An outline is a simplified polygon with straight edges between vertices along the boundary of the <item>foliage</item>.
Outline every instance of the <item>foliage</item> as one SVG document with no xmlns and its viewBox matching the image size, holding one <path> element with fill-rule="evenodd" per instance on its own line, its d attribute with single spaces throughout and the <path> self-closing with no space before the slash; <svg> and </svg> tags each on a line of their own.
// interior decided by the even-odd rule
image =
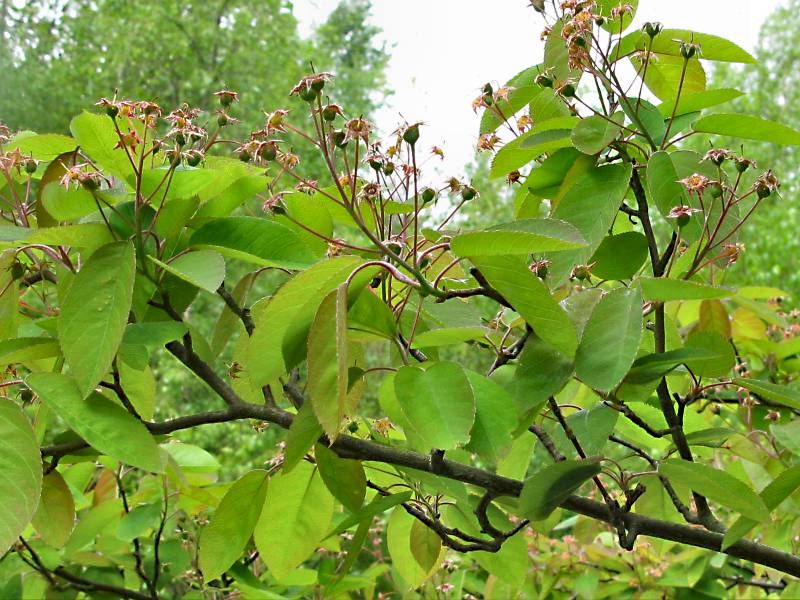
<svg viewBox="0 0 800 600">
<path fill-rule="evenodd" d="M 777 201 L 778 182 L 768 170 L 746 184 L 739 175 L 754 170 L 749 159 L 712 148 L 705 156 L 682 147 L 685 135 L 721 134 L 793 144 L 800 133 L 761 117 L 702 113 L 731 96 L 705 89 L 704 60 L 751 61 L 750 56 L 728 40 L 647 24 L 642 32 L 624 32 L 636 4 L 565 2 L 549 15 L 545 59 L 501 88 L 486 85 L 474 105 L 484 108 L 480 146 L 495 152 L 489 174 L 516 187 L 513 220 L 476 230 L 435 205 L 447 197 L 458 207 L 492 201 L 454 178 L 441 189 L 426 188 L 416 162 L 422 124 L 404 124 L 380 147 L 366 118 L 328 101 L 331 75 L 312 72 L 291 91 L 308 104 L 305 114 L 277 109 L 234 150 L 186 104 L 165 115 L 154 102 L 104 99 L 100 114 L 85 112 L 71 120 L 71 136 L 1 132 L 0 353 L 4 444 L 0 444 L 3 597 L 41 597 L 64 591 L 91 597 L 370 597 L 388 593 L 411 597 L 746 597 L 797 594 L 798 456 L 797 323 L 772 299 L 785 293 L 771 288 L 719 284 L 740 251 L 736 237 L 757 207 Z M 240 477 L 221 476 L 219 457 L 179 436 L 215 423 L 242 423 L 235 446 L 275 441 L 271 454 L 254 452 Z M 167 356 L 199 382 L 214 401 L 203 408 L 162 397 Z M 328 170 L 308 180 L 291 143 L 299 138 L 315 146 Z M 218 93 L 222 106 L 235 113 L 235 93 Z M 204 314 L 212 304 L 221 312 L 212 328 Z"/>
</svg>

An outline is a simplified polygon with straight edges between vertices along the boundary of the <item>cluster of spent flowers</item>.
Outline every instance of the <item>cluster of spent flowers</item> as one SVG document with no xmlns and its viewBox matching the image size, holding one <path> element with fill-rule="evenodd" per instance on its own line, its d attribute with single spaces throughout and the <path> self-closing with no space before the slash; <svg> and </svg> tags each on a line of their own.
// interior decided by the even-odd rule
<svg viewBox="0 0 800 600">
<path fill-rule="evenodd" d="M 67 168 L 59 183 L 64 187 L 68 187 L 74 183 L 77 186 L 81 186 L 90 191 L 98 190 L 104 180 L 108 185 L 108 180 L 96 169 L 89 163 L 81 163 Z"/>
<path fill-rule="evenodd" d="M 4 124 L 0 121 L 0 146 L 6 143 L 10 140 L 12 135 L 9 127 Z"/>
<path fill-rule="evenodd" d="M 116 95 L 111 99 L 103 97 L 94 104 L 103 108 L 108 116 L 116 119 L 117 117 L 135 119 L 141 122 L 147 127 L 152 128 L 156 126 L 158 119 L 162 115 L 162 110 L 160 106 L 153 102 L 144 100 L 144 101 L 117 100 Z"/>
<path fill-rule="evenodd" d="M 31 175 L 36 172 L 40 161 L 36 160 L 30 155 L 25 155 L 20 152 L 18 148 L 5 152 L 0 152 L 0 170 L 8 175 L 15 170 L 20 175 L 24 169 L 26 174 Z M 9 133 L 8 139 L 11 138 Z"/>
<path fill-rule="evenodd" d="M 315 73 L 302 77 L 300 81 L 292 88 L 290 95 L 298 95 L 301 99 L 310 103 L 316 101 L 324 88 L 326 82 L 330 81 L 333 76 L 329 73 L 323 72 L 321 73 Z"/>
</svg>

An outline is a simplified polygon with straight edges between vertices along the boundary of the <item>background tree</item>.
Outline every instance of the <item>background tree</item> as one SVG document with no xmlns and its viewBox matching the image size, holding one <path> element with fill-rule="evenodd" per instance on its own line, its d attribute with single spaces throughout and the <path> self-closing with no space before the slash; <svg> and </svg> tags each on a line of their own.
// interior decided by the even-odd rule
<svg viewBox="0 0 800 600">
<path fill-rule="evenodd" d="M 236 116 L 249 123 L 257 122 L 265 108 L 290 104 L 285 90 L 314 64 L 320 69 L 335 70 L 342 81 L 342 88 L 350 109 L 369 116 L 386 93 L 384 69 L 389 56 L 382 46 L 376 46 L 377 28 L 368 24 L 369 0 L 343 0 L 308 41 L 300 38 L 291 3 L 285 0 L 215 0 L 192 3 L 174 1 L 80 0 L 65 2 L 38 0 L 17 5 L 9 1 L 0 5 L 0 22 L 3 28 L 0 55 L 6 93 L 0 95 L 0 117 L 11 129 L 63 132 L 71 117 L 100 97 L 111 97 L 117 88 L 121 97 L 147 97 L 169 105 L 207 105 L 212 93 L 224 87 L 242 92 Z"/>
</svg>

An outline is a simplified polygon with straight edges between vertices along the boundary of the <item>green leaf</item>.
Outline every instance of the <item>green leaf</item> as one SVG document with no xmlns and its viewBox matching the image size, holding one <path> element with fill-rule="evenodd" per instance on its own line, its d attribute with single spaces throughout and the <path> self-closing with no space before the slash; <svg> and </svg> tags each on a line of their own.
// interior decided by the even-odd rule
<svg viewBox="0 0 800 600">
<path fill-rule="evenodd" d="M 469 341 L 483 339 L 489 331 L 485 328 L 481 327 L 453 327 L 449 328 L 433 329 L 416 335 L 412 344 L 412 348 L 421 348 L 446 346 L 458 344 Z"/>
<path fill-rule="evenodd" d="M 84 112 L 72 119 L 70 126 L 70 131 L 79 144 L 82 152 L 90 156 L 95 163 L 124 182 L 133 177 L 133 168 L 125 150 L 121 148 L 115 148 L 120 140 L 114 128 L 114 121 L 106 115 Z M 120 127 L 124 132 L 126 128 L 124 123 L 120 120 Z"/>
<path fill-rule="evenodd" d="M 582 339 L 576 353 L 576 374 L 585 384 L 602 391 L 609 391 L 620 383 L 630 368 L 636 356 L 642 333 L 642 298 L 639 288 L 621 288 L 613 291 L 601 299 L 595 307 L 584 331 Z"/>
<path fill-rule="evenodd" d="M 64 299 L 58 321 L 59 342 L 72 375 L 78 384 L 81 396 L 88 394 L 108 372 L 123 336 L 131 308 L 135 270 L 134 246 L 129 242 L 116 242 L 99 248 L 85 263 L 76 276 Z"/>
<path fill-rule="evenodd" d="M 334 506 L 333 498 L 326 488 L 316 468 L 308 463 L 302 462 L 289 472 L 282 472 L 271 479 L 261 514 L 255 527 L 254 536 L 257 549 L 272 575 L 279 580 L 287 576 L 315 551 L 330 525 Z"/>
<path fill-rule="evenodd" d="M 720 377 L 727 376 L 736 363 L 736 357 L 733 346 L 728 339 L 713 331 L 694 331 L 687 339 L 685 344 L 687 348 L 701 349 L 716 355 L 712 358 L 695 358 L 687 361 L 687 366 L 696 375 L 703 377 Z"/>
<path fill-rule="evenodd" d="M 123 344 L 130 345 L 146 346 L 150 351 L 162 347 L 171 341 L 179 339 L 186 333 L 187 329 L 186 324 L 175 322 L 168 321 L 164 322 L 152 322 L 132 323 L 127 325 L 123 337 Z"/>
<path fill-rule="evenodd" d="M 514 400 L 506 390 L 497 382 L 473 371 L 467 370 L 466 374 L 474 396 L 476 405 L 476 415 L 474 424 L 470 434 L 470 441 L 466 448 L 475 452 L 494 465 L 504 456 L 505 452 L 513 442 L 512 432 L 516 429 L 518 421 L 516 406 Z"/>
<path fill-rule="evenodd" d="M 608 146 L 622 131 L 623 113 L 618 112 L 609 118 L 601 115 L 592 115 L 583 119 L 576 124 L 571 134 L 572 144 L 582 153 L 590 155 L 598 154 Z"/>
<path fill-rule="evenodd" d="M 471 387 L 463 369 L 455 363 L 440 362 L 433 364 L 425 370 L 414 367 L 401 367 L 395 375 L 394 388 L 406 421 L 412 426 L 424 447 L 419 450 L 427 451 L 434 449 L 449 450 L 465 444 L 469 441 L 469 435 L 475 420 L 475 401 Z"/>
<path fill-rule="evenodd" d="M 337 536 L 348 529 L 362 522 L 369 520 L 391 508 L 397 505 L 410 500 L 413 495 L 412 491 L 408 491 L 384 496 L 378 496 L 369 503 L 363 506 L 357 513 L 349 515 L 336 525 L 336 526 L 326 537 L 326 539 L 333 536 Z"/>
<path fill-rule="evenodd" d="M 151 256 L 147 257 L 166 271 L 191 284 L 210 293 L 215 294 L 225 277 L 225 260 L 220 253 L 210 250 L 200 250 L 181 255 L 168 263 L 165 263 Z"/>
<path fill-rule="evenodd" d="M 627 97 L 627 103 L 622 103 L 622 107 L 625 113 L 631 120 L 637 129 L 644 128 L 644 131 L 657 145 L 661 143 L 665 134 L 666 128 L 663 116 L 653 104 L 645 100 L 632 97 Z"/>
<path fill-rule="evenodd" d="M 62 548 L 71 535 L 75 522 L 75 505 L 72 493 L 64 479 L 58 471 L 53 470 L 43 477 L 40 502 L 31 522 L 39 536 L 48 544 L 56 548 Z"/>
<path fill-rule="evenodd" d="M 335 440 L 341 426 L 353 407 L 348 406 L 348 370 L 347 333 L 348 288 L 345 284 L 341 284 L 323 300 L 311 325 L 308 336 L 308 386 L 309 398 L 319 422 L 331 440 Z"/>
<path fill-rule="evenodd" d="M 769 511 L 773 511 L 800 486 L 800 465 L 795 465 L 783 471 L 769 484 L 760 492 L 760 497 Z M 726 532 L 720 549 L 725 550 L 758 525 L 759 521 L 749 518 L 745 512 Z"/>
<path fill-rule="evenodd" d="M 671 482 L 683 485 L 702 495 L 731 509 L 751 517 L 759 522 L 767 521 L 769 517 L 769 511 L 760 497 L 750 488 L 739 479 L 723 471 L 702 464 L 681 459 L 669 459 L 659 463 L 659 473 L 667 477 Z"/>
<path fill-rule="evenodd" d="M 485 230 L 460 234 L 451 241 L 450 248 L 456 255 L 464 257 L 509 255 L 538 253 L 542 252 L 566 250 L 584 247 L 586 243 L 577 229 L 568 223 L 552 219 L 527 219 L 490 227 Z"/>
<path fill-rule="evenodd" d="M 135 538 L 143 536 L 150 530 L 157 529 L 159 523 L 163 512 L 163 502 L 159 500 L 147 504 L 143 504 L 135 507 L 122 517 L 116 529 L 116 537 L 122 540 L 130 542 Z"/>
<path fill-rule="evenodd" d="M 401 578 L 401 582 L 395 582 L 396 589 L 412 590 L 418 587 L 435 571 L 435 566 L 429 570 L 425 570 L 414 556 L 411 549 L 411 533 L 417 520 L 406 512 L 403 507 L 398 506 L 393 511 L 388 520 L 387 529 L 387 545 L 392 565 Z"/>
<path fill-rule="evenodd" d="M 574 412 L 566 417 L 566 421 L 580 443 L 586 455 L 597 455 L 601 454 L 610 436 L 614 431 L 619 416 L 619 412 L 608 406 L 602 401 L 589 408 Z M 560 452 L 566 456 L 574 455 L 576 450 L 561 428 L 557 428 L 553 435 L 553 440 Z"/>
<path fill-rule="evenodd" d="M 531 335 L 526 343 L 521 355 L 511 383 L 514 396 L 521 411 L 535 411 L 550 397 L 559 392 L 570 379 L 574 369 L 572 361 L 558 351 L 552 346 L 535 335 Z"/>
<path fill-rule="evenodd" d="M 368 289 L 359 295 L 357 299 L 348 312 L 348 326 L 351 331 L 359 331 L 371 333 L 390 340 L 394 340 L 397 334 L 397 325 L 394 314 L 387 304 L 375 293 Z"/>
<path fill-rule="evenodd" d="M 541 69 L 541 65 L 535 65 L 522 71 L 509 80 L 505 85 L 512 90 L 508 96 L 507 100 L 498 100 L 498 106 L 506 118 L 510 118 L 522 109 L 541 93 L 543 88 L 533 83 L 536 76 Z M 484 134 L 495 130 L 503 124 L 503 120 L 498 115 L 496 110 L 486 109 L 482 115 L 479 134 Z"/>
<path fill-rule="evenodd" d="M 677 108 L 675 108 L 676 102 L 676 98 L 670 99 L 662 103 L 657 107 L 662 116 L 666 118 L 670 117 L 674 110 L 676 116 L 695 112 L 724 103 L 728 102 L 744 95 L 744 93 L 738 90 L 730 88 L 717 89 L 707 90 L 692 94 L 682 94 L 677 101 Z"/>
<path fill-rule="evenodd" d="M 120 406 L 96 392 L 92 392 L 87 398 L 83 398 L 79 389 L 71 378 L 57 373 L 34 373 L 27 377 L 27 384 L 39 397 L 48 406 L 63 419 L 66 424 L 89 444 L 99 451 L 123 462 L 147 471 L 161 473 L 163 469 L 157 445 L 149 432 L 142 423 Z"/>
<path fill-rule="evenodd" d="M 36 243 L 40 244 L 73 246 L 79 248 L 95 248 L 113 241 L 113 237 L 104 223 L 80 223 L 78 224 L 43 228 L 34 231 L 25 238 L 26 243 Z"/>
<path fill-rule="evenodd" d="M 678 181 L 678 175 L 670 153 L 663 151 L 658 151 L 652 155 L 648 162 L 647 171 L 647 183 L 651 196 L 662 215 L 666 216 L 674 206 L 690 205 L 686 197 L 686 190 Z"/>
<path fill-rule="evenodd" d="M 510 142 L 498 151 L 493 160 L 490 174 L 492 178 L 503 177 L 509 173 L 522 167 L 542 155 L 572 145 L 570 137 L 572 129 L 579 120 L 573 117 L 558 117 L 540 122 L 529 131 Z"/>
<path fill-rule="evenodd" d="M 217 579 L 238 560 L 245 548 L 256 526 L 267 494 L 269 480 L 268 473 L 262 470 L 254 470 L 244 475 L 231 486 L 212 515 L 210 522 L 202 530 L 199 537 L 199 566 L 206 582 Z"/>
<path fill-rule="evenodd" d="M 631 170 L 629 165 L 615 164 L 591 168 L 577 177 L 558 203 L 553 208 L 551 217 L 569 222 L 578 229 L 587 243 L 587 247 L 579 250 L 563 252 L 547 256 L 552 262 L 549 275 L 552 285 L 557 285 L 567 278 L 574 264 L 585 264 L 606 236 L 616 217 L 629 185 Z"/>
<path fill-rule="evenodd" d="M 40 134 L 36 135 L 16 136 L 5 145 L 5 150 L 8 151 L 15 149 L 19 149 L 22 154 L 31 155 L 37 160 L 44 161 L 51 161 L 57 157 L 65 153 L 74 151 L 77 147 L 77 141 L 69 136 L 57 134 Z"/>
<path fill-rule="evenodd" d="M 590 263 L 596 263 L 592 268 L 592 274 L 602 279 L 619 280 L 632 278 L 641 268 L 648 256 L 648 246 L 646 237 L 642 233 L 630 231 L 616 235 L 606 236 L 590 259 Z"/>
<path fill-rule="evenodd" d="M 702 118 L 696 121 L 693 126 L 693 131 L 734 137 L 744 139 L 756 140 L 786 145 L 800 145 L 800 132 L 783 124 L 749 115 L 737 114 L 713 114 Z"/>
<path fill-rule="evenodd" d="M 637 50 L 644 50 L 649 46 L 653 52 L 663 55 L 669 55 L 680 58 L 680 44 L 677 40 L 699 44 L 701 48 L 700 57 L 707 60 L 756 64 L 756 59 L 736 44 L 725 39 L 714 35 L 680 29 L 665 29 L 650 42 L 650 38 L 642 31 L 633 32 L 625 36 L 620 42 L 619 46 L 612 52 L 612 56 L 623 56 Z"/>
<path fill-rule="evenodd" d="M 527 479 L 524 484 L 519 497 L 519 510 L 521 515 L 533 521 L 540 521 L 546 519 L 556 508 L 585 483 L 600 472 L 600 465 L 598 459 L 579 460 L 565 460 L 545 467 Z"/>
<path fill-rule="evenodd" d="M 301 461 L 323 434 L 323 430 L 316 418 L 310 402 L 306 402 L 301 406 L 293 420 L 287 435 L 283 466 L 283 471 L 290 471 Z"/>
<path fill-rule="evenodd" d="M 640 281 L 644 297 L 648 301 L 658 301 L 663 302 L 681 300 L 698 300 L 730 297 L 732 292 L 723 288 L 704 285 L 689 281 L 663 278 L 641 277 Z"/>
<path fill-rule="evenodd" d="M 42 464 L 38 444 L 31 423 L 19 407 L 10 400 L 0 397 L 0 469 L 5 483 L 0 488 L 0 553 L 5 554 L 15 543 L 35 514 L 39 503 L 42 486 Z"/>
<path fill-rule="evenodd" d="M 366 477 L 361 461 L 341 458 L 333 451 L 318 442 L 315 448 L 315 456 L 318 469 L 324 483 L 333 496 L 343 504 L 347 510 L 354 513 L 358 512 L 362 507 L 366 493 Z"/>
<path fill-rule="evenodd" d="M 206 223 L 191 236 L 190 245 L 197 248 L 208 248 L 216 250 L 227 256 L 259 265 L 292 269 L 302 269 L 311 266 L 316 260 L 310 249 L 306 246 L 298 234 L 288 227 L 277 222 L 253 217 L 238 216 L 217 219 Z"/>
<path fill-rule="evenodd" d="M 502 257 L 483 257 L 479 259 L 473 258 L 472 261 L 487 280 L 533 328 L 537 335 L 567 356 L 573 356 L 577 345 L 575 330 L 566 312 L 553 297 L 545 284 L 528 269 L 525 261 L 515 255 Z"/>
<path fill-rule="evenodd" d="M 682 57 L 663 54 L 658 54 L 649 64 L 645 77 L 645 84 L 656 97 L 663 101 L 675 97 L 679 90 L 687 95 L 705 91 L 707 78 L 705 71 L 700 61 L 696 58 L 692 58 L 686 64 Z M 643 58 L 639 56 L 632 56 L 631 61 L 637 71 L 643 69 Z"/>
<path fill-rule="evenodd" d="M 255 315 L 256 328 L 248 343 L 245 360 L 245 369 L 254 386 L 263 386 L 275 380 L 300 361 L 307 347 L 307 338 L 310 325 L 323 299 L 345 281 L 353 269 L 363 262 L 359 257 L 342 256 L 318 264 L 296 275 L 285 283 L 273 296 L 261 314 Z"/>
<path fill-rule="evenodd" d="M 718 352 L 698 347 L 686 347 L 665 352 L 646 355 L 636 360 L 625 379 L 625 383 L 641 384 L 657 380 L 680 365 L 697 360 L 718 360 L 724 356 Z"/>
<path fill-rule="evenodd" d="M 425 572 L 430 571 L 437 563 L 442 548 L 441 539 L 436 533 L 419 520 L 415 520 L 411 527 L 409 540 L 411 553 L 416 561 Z"/>
<path fill-rule="evenodd" d="M 769 401 L 775 402 L 784 406 L 800 410 L 800 392 L 785 385 L 779 385 L 766 381 L 748 378 L 734 378 L 732 383 L 745 388 Z"/>
<path fill-rule="evenodd" d="M 5 365 L 10 365 L 38 359 L 55 357 L 60 355 L 60 349 L 57 340 L 51 338 L 39 337 L 21 337 L 19 338 L 8 339 L 0 342 L 0 364 Z"/>
</svg>

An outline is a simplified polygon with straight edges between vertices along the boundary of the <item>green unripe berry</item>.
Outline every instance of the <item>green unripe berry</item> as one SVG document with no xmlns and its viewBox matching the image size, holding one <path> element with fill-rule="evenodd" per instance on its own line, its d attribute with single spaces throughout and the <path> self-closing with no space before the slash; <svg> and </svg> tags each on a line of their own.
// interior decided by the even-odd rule
<svg viewBox="0 0 800 600">
<path fill-rule="evenodd" d="M 315 93 L 321 92 L 325 85 L 325 81 L 322 77 L 318 77 L 320 78 L 315 79 L 311 82 L 310 87 Z"/>
<path fill-rule="evenodd" d="M 32 174 L 36 172 L 38 166 L 36 161 L 33 159 L 28 159 L 25 163 L 25 170 L 27 174 Z"/>
<path fill-rule="evenodd" d="M 553 88 L 553 82 L 552 78 L 551 78 L 546 75 L 542 73 L 538 75 L 535 79 L 535 83 L 542 87 L 549 88 Z"/>
<path fill-rule="evenodd" d="M 115 119 L 119 112 L 119 108 L 117 106 L 113 105 L 108 105 L 105 110 L 107 115 L 113 119 Z"/>
<path fill-rule="evenodd" d="M 685 227 L 689 223 L 691 219 L 690 215 L 684 214 L 679 216 L 678 216 L 676 220 L 679 227 L 680 228 L 681 228 Z"/>
<path fill-rule="evenodd" d="M 196 167 L 201 163 L 202 159 L 202 155 L 198 152 L 191 152 L 187 157 L 187 163 L 189 166 Z"/>
<path fill-rule="evenodd" d="M 414 124 L 406 128 L 406 129 L 403 133 L 403 140 L 410 145 L 414 146 L 420 137 L 419 126 L 418 124 Z"/>
<path fill-rule="evenodd" d="M 377 289 L 381 284 L 382 279 L 380 276 L 376 276 L 371 280 L 370 284 L 369 284 L 372 289 Z"/>
<path fill-rule="evenodd" d="M 651 39 L 657 36 L 663 30 L 663 26 L 661 23 L 653 22 L 648 22 L 644 24 L 642 29 Z"/>
<path fill-rule="evenodd" d="M 330 122 L 334 121 L 337 115 L 337 110 L 329 106 L 324 108 L 322 112 L 322 116 L 325 121 Z"/>
<path fill-rule="evenodd" d="M 248 162 L 251 160 L 251 156 L 250 152 L 246 150 L 242 150 L 239 154 L 238 158 L 243 162 Z"/>
<path fill-rule="evenodd" d="M 717 198 L 722 197 L 723 191 L 722 185 L 718 182 L 714 182 L 716 183 L 711 184 L 708 189 L 710 194 L 712 198 Z"/>
<path fill-rule="evenodd" d="M 20 400 L 25 404 L 32 402 L 33 398 L 33 393 L 30 389 L 24 389 L 20 391 Z"/>
<path fill-rule="evenodd" d="M 770 196 L 772 191 L 767 185 L 763 184 L 759 184 L 756 188 L 756 192 L 759 199 L 764 199 Z"/>
<path fill-rule="evenodd" d="M 484 94 L 482 97 L 483 102 L 488 106 L 492 106 L 494 99 L 493 95 L 489 94 Z"/>
<path fill-rule="evenodd" d="M 473 187 L 469 186 L 464 186 L 461 191 L 461 196 L 464 201 L 468 201 L 474 199 L 477 194 L 477 192 Z"/>
<path fill-rule="evenodd" d="M 386 162 L 383 166 L 383 171 L 384 175 L 388 176 L 392 175 L 395 169 L 394 163 L 390 162 Z"/>
<path fill-rule="evenodd" d="M 373 170 L 378 171 L 382 168 L 382 164 L 379 160 L 372 158 L 371 157 L 368 161 L 369 166 L 373 169 Z"/>
<path fill-rule="evenodd" d="M 227 125 L 228 121 L 228 116 L 224 113 L 220 113 L 217 118 L 217 122 L 218 126 L 223 127 Z"/>
<path fill-rule="evenodd" d="M 177 145 L 182 147 L 186 144 L 186 140 L 185 136 L 181 132 L 177 133 L 175 138 Z"/>
<path fill-rule="evenodd" d="M 277 155 L 277 148 L 272 144 L 269 144 L 262 146 L 259 152 L 259 156 L 264 160 L 269 162 L 274 160 Z"/>
<path fill-rule="evenodd" d="M 402 248 L 399 243 L 393 241 L 389 241 L 384 244 L 386 248 L 396 255 L 400 255 Z"/>
<path fill-rule="evenodd" d="M 576 89 L 574 85 L 570 83 L 567 83 L 562 86 L 559 91 L 562 96 L 569 98 L 574 97 L 576 93 Z"/>
<path fill-rule="evenodd" d="M 310 86 L 306 86 L 300 90 L 299 95 L 301 99 L 307 102 L 314 102 L 318 96 L 318 92 Z"/>
<path fill-rule="evenodd" d="M 343 148 L 347 145 L 348 141 L 346 138 L 345 132 L 341 130 L 336 130 L 331 133 L 331 138 L 334 144 L 338 148 Z"/>
<path fill-rule="evenodd" d="M 426 204 L 434 200 L 436 196 L 436 192 L 432 188 L 428 187 L 423 189 L 421 193 L 421 197 L 424 203 Z"/>
</svg>

